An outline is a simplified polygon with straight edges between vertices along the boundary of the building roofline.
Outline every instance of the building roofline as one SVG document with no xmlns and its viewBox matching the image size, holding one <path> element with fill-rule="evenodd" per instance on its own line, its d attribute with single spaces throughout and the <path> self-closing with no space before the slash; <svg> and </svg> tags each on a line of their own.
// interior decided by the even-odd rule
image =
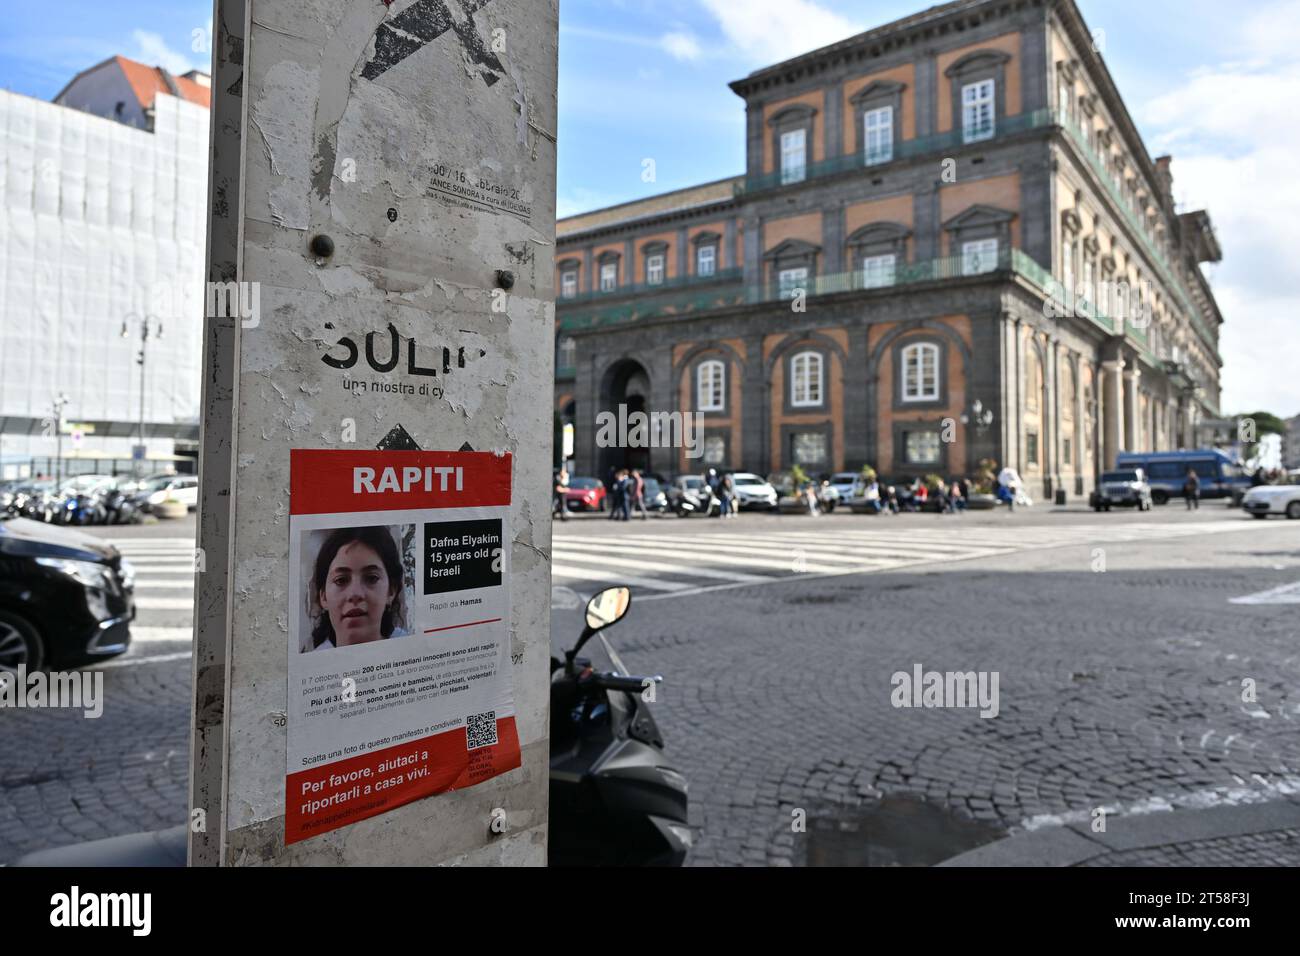
<svg viewBox="0 0 1300 956">
<path fill-rule="evenodd" d="M 734 183 L 742 183 L 746 177 L 742 174 L 699 183 L 662 193 L 623 202 L 608 206 L 599 207 L 565 217 L 557 220 L 557 225 L 575 219 L 601 212 L 608 212 L 656 200 L 664 199 L 671 196 L 729 182 Z"/>
<path fill-rule="evenodd" d="M 728 84 L 734 93 L 743 97 L 758 83 L 776 78 L 853 51 L 895 34 L 926 30 L 946 20 L 957 19 L 973 10 L 1001 3 L 1005 0 L 953 0 L 947 3 L 936 5 L 918 13 L 895 20 L 847 38 L 752 72 L 745 77 Z"/>
</svg>

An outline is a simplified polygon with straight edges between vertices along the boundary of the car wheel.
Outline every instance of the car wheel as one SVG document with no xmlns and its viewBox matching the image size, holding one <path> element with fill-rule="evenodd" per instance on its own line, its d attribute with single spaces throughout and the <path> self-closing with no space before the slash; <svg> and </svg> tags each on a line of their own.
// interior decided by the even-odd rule
<svg viewBox="0 0 1300 956">
<path fill-rule="evenodd" d="M 1300 501 L 1292 501 L 1287 505 L 1286 512 L 1286 517 L 1293 520 L 1300 519 Z"/>
<path fill-rule="evenodd" d="M 1154 504 L 1162 506 L 1168 503 L 1169 497 L 1167 492 L 1162 490 L 1157 490 L 1152 492 L 1152 500 Z"/>
<path fill-rule="evenodd" d="M 23 618 L 4 612 L 0 612 L 0 671 L 15 671 L 20 664 L 29 672 L 40 669 L 44 664 L 44 648 L 38 632 Z"/>
</svg>

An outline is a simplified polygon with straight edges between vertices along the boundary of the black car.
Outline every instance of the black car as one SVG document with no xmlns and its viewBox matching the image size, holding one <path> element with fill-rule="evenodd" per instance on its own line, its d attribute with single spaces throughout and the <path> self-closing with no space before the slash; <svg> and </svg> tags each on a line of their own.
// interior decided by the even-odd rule
<svg viewBox="0 0 1300 956">
<path fill-rule="evenodd" d="M 113 545 L 82 532 L 0 513 L 0 670 L 15 670 L 20 663 L 30 670 L 77 666 L 123 653 L 130 644 L 129 623 L 135 616 L 133 569 Z"/>
</svg>

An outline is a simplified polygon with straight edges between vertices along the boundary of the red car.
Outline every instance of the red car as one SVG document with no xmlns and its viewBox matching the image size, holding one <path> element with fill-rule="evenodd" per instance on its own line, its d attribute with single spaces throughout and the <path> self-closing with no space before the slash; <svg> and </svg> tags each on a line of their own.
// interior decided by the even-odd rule
<svg viewBox="0 0 1300 956">
<path fill-rule="evenodd" d="M 571 479 L 568 488 L 565 493 L 565 507 L 571 511 L 606 511 L 606 491 L 603 484 L 595 478 L 585 477 L 576 477 Z"/>
</svg>

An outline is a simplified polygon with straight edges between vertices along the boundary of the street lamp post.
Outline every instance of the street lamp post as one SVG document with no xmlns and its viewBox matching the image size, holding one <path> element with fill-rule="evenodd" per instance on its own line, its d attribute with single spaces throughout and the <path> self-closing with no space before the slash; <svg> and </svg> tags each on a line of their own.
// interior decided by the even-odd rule
<svg viewBox="0 0 1300 956">
<path fill-rule="evenodd" d="M 63 424 L 63 410 L 70 400 L 66 393 L 60 392 L 53 402 L 54 420 L 56 439 L 55 483 L 57 488 L 62 478 L 62 463 L 61 444 Z"/>
<path fill-rule="evenodd" d="M 145 419 L 146 367 L 147 343 L 151 337 L 161 338 L 163 333 L 161 320 L 149 313 L 140 320 L 141 345 L 136 360 L 141 369 L 141 381 L 139 423 L 139 439 L 140 457 L 132 456 L 135 463 L 135 475 L 138 479 L 141 473 L 145 442 L 144 423 Z M 121 336 L 125 339 L 129 334 L 129 320 L 140 317 L 133 312 L 127 316 L 122 325 Z M 152 319 L 153 325 L 149 324 Z"/>
</svg>

